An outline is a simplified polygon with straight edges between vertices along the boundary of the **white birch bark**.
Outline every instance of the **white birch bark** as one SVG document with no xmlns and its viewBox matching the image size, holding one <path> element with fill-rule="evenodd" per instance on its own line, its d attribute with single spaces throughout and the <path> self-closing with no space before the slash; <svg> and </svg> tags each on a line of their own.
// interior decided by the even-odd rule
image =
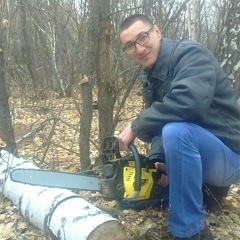
<svg viewBox="0 0 240 240">
<path fill-rule="evenodd" d="M 187 3 L 187 8 L 188 18 L 188 22 L 187 20 L 188 25 L 189 39 L 192 40 L 197 40 L 197 1 L 195 0 L 189 0 L 191 1 Z"/>
<path fill-rule="evenodd" d="M 21 158 L 17 158 L 5 151 L 1 151 L 0 164 L 0 189 L 6 197 L 10 199 L 19 209 L 23 216 L 34 225 L 41 230 L 47 235 L 51 235 L 52 239 L 77 240 L 81 240 L 85 239 L 90 240 L 122 240 L 127 238 L 126 233 L 120 222 L 101 210 L 95 207 L 77 195 L 68 190 L 62 189 L 27 185 L 15 182 L 10 179 L 10 171 L 17 168 L 37 168 L 36 166 L 28 161 Z"/>
<path fill-rule="evenodd" d="M 219 60 L 224 70 L 227 74 L 231 81 L 236 92 L 238 98 L 240 99 L 240 43 L 240 1 L 232 0 L 226 1 L 225 8 L 225 15 L 221 17 L 223 22 L 223 26 L 221 36 L 219 48 Z"/>
</svg>

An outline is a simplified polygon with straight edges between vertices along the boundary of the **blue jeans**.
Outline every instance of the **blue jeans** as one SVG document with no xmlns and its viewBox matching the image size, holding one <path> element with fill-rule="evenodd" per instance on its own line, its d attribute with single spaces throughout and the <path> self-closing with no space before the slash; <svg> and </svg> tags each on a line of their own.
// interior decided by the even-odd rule
<svg viewBox="0 0 240 240">
<path fill-rule="evenodd" d="M 240 155 L 234 152 L 225 145 L 216 137 L 208 131 L 197 125 L 190 123 L 179 122 L 175 123 L 170 123 L 164 126 L 162 135 L 167 171 L 170 183 L 169 188 L 169 222 L 171 233 L 175 236 L 182 238 L 188 238 L 194 235 L 204 228 L 205 224 L 204 217 L 204 213 L 202 207 L 203 202 L 202 189 L 202 183 L 207 183 L 216 186 L 228 186 L 240 180 Z"/>
</svg>

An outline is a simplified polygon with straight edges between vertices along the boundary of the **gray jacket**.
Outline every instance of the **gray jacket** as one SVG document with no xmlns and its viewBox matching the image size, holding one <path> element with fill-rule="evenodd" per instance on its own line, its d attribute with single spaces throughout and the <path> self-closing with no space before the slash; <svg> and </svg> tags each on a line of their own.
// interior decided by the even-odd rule
<svg viewBox="0 0 240 240">
<path fill-rule="evenodd" d="M 152 146 L 149 158 L 152 159 L 159 158 L 164 159 L 164 153 L 161 140 L 162 129 L 164 125 L 170 122 L 189 122 L 197 124 L 212 133 L 217 137 L 226 145 L 235 152 L 240 153 L 240 109 L 228 78 L 211 52 L 198 42 L 192 41 L 187 41 L 179 42 L 169 39 L 163 38 L 158 58 L 153 68 L 149 69 L 145 68 L 142 75 L 143 92 L 146 109 L 138 115 L 131 125 L 133 131 L 138 138 L 146 142 L 151 142 Z"/>
</svg>

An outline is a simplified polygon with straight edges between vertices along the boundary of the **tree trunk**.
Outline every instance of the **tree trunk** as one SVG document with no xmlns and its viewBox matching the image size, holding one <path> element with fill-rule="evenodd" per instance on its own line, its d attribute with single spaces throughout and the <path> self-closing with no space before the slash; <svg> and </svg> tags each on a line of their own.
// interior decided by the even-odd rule
<svg viewBox="0 0 240 240">
<path fill-rule="evenodd" d="M 31 163 L 21 158 L 17 158 L 5 151 L 1 151 L 0 168 L 0 188 L 5 196 L 11 200 L 19 209 L 25 218 L 47 235 L 51 236 L 52 239 L 83 240 L 85 239 L 90 240 L 122 240 L 127 238 L 126 233 L 120 222 L 101 210 L 95 207 L 77 195 L 68 190 L 61 189 L 27 185 L 15 182 L 11 180 L 9 174 L 11 170 L 18 168 L 28 168 L 36 169 L 37 167 Z"/>
<path fill-rule="evenodd" d="M 103 0 L 99 6 L 98 12 L 99 22 L 99 41 L 98 62 L 97 75 L 98 97 L 99 119 L 100 146 L 101 151 L 102 149 L 102 144 L 105 137 L 114 135 L 113 114 L 114 105 L 116 100 L 116 96 L 114 88 L 114 84 L 112 79 L 110 65 L 111 67 L 110 56 L 110 25 L 111 19 L 107 16 L 110 12 L 110 0 Z"/>
<path fill-rule="evenodd" d="M 38 87 L 36 75 L 36 68 L 34 65 L 34 60 L 31 41 L 31 35 L 28 34 L 27 29 L 27 19 L 26 8 L 26 4 L 24 1 L 20 0 L 19 1 L 19 5 L 20 7 L 22 20 L 22 24 L 21 28 L 24 40 L 23 43 L 23 58 L 24 62 L 28 68 L 29 74 L 32 80 L 33 88 L 35 90 L 37 90 Z"/>
<path fill-rule="evenodd" d="M 191 1 L 187 3 L 188 17 L 188 27 L 189 39 L 193 40 L 197 40 L 197 4 L 196 0 L 191 0 Z"/>
<path fill-rule="evenodd" d="M 113 135 L 113 110 L 116 97 L 114 93 L 114 87 L 110 73 L 110 55 L 109 51 L 110 45 L 110 20 L 108 17 L 110 10 L 110 0 L 103 0 L 100 5 L 98 1 L 91 0 L 89 3 L 91 13 L 91 17 L 89 19 L 87 33 L 87 50 L 88 48 L 86 59 L 86 70 L 87 79 L 82 85 L 83 112 L 81 120 L 80 135 L 80 149 L 81 169 L 84 170 L 90 165 L 89 151 L 90 147 L 89 146 L 90 131 L 92 118 L 92 89 L 96 78 L 97 79 L 98 93 L 99 128 L 100 149 L 102 149 L 102 145 L 103 139 L 107 136 Z"/>
<path fill-rule="evenodd" d="M 98 11 L 98 6 L 99 2 L 93 0 L 89 2 L 90 16 L 87 23 L 87 27 L 86 50 L 87 48 L 86 54 L 84 58 L 84 64 L 85 74 L 82 79 L 80 83 L 81 83 L 82 103 L 82 110 L 80 128 L 80 156 L 81 170 L 86 170 L 90 165 L 90 135 L 92 120 L 92 111 L 93 113 L 92 104 L 93 100 L 92 91 L 94 85 L 96 73 L 97 61 L 98 37 L 98 24 L 96 12 Z"/>
<path fill-rule="evenodd" d="M 4 72 L 5 66 L 5 62 L 3 48 L 2 46 L 4 29 L 0 29 L 0 81 L 0 137 L 6 145 L 5 149 L 10 152 L 16 156 L 18 156 L 17 147 L 15 141 L 13 129 L 12 124 L 12 118 L 10 114 L 9 104 L 8 100 L 9 98 L 6 86 L 5 77 L 5 70 Z"/>
<path fill-rule="evenodd" d="M 91 78 L 86 76 L 82 79 L 81 87 L 82 99 L 82 111 L 80 121 L 80 158 L 81 170 L 83 171 L 88 169 L 91 163 L 90 160 L 90 135 L 92 119 L 92 85 L 91 80 L 87 80 Z"/>
<path fill-rule="evenodd" d="M 238 0 L 230 0 L 225 8 L 227 8 L 226 15 L 224 19 L 224 26 L 220 43 L 219 48 L 219 60 L 222 64 L 222 66 L 232 82 L 234 89 L 238 97 L 240 97 L 240 40 L 240 30 L 239 26 L 240 20 L 240 5 Z"/>
</svg>

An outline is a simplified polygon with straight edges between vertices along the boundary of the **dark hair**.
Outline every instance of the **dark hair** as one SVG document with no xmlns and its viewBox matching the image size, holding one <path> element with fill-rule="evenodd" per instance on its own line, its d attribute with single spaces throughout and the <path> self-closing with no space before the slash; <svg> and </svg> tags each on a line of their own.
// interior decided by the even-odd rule
<svg viewBox="0 0 240 240">
<path fill-rule="evenodd" d="M 150 26 L 154 25 L 152 21 L 151 22 L 150 18 L 143 14 L 133 14 L 135 15 L 131 15 L 123 20 L 124 21 L 120 24 L 119 29 L 119 34 L 120 36 L 121 32 L 127 29 L 133 24 L 137 21 L 140 21 Z"/>
</svg>

